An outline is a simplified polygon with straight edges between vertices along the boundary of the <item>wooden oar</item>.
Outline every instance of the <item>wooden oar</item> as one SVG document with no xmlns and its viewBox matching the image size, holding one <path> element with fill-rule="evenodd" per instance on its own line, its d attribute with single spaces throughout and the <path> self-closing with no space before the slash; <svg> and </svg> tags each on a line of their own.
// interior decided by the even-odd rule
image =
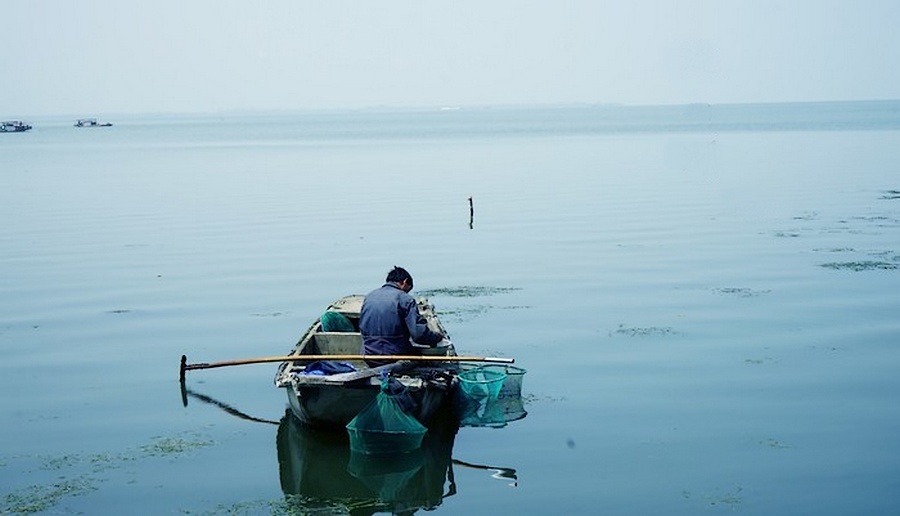
<svg viewBox="0 0 900 516">
<path fill-rule="evenodd" d="M 251 364 L 275 362 L 285 362 L 327 360 L 364 360 L 397 361 L 401 360 L 435 362 L 483 362 L 513 364 L 515 360 L 514 358 L 463 356 L 416 355 L 300 355 L 261 357 L 208 363 L 187 364 L 187 356 L 182 354 L 179 377 L 183 382 L 186 370 L 205 369 Z"/>
</svg>

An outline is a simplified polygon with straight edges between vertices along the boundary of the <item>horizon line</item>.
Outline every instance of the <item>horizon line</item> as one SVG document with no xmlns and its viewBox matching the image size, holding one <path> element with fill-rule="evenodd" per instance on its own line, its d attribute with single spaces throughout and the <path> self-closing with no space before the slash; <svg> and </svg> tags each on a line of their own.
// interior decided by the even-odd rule
<svg viewBox="0 0 900 516">
<path fill-rule="evenodd" d="M 528 110 L 576 108 L 645 108 L 690 107 L 763 106 L 809 104 L 863 104 L 900 102 L 900 98 L 880 98 L 878 99 L 831 100 L 775 101 L 730 102 L 692 102 L 635 104 L 616 102 L 587 102 L 480 104 L 439 104 L 424 106 L 408 106 L 374 105 L 362 107 L 282 108 L 232 108 L 216 110 L 188 111 L 144 111 L 122 112 L 99 112 L 87 115 L 82 113 L 27 115 L 0 117 L 0 120 L 25 120 L 29 118 L 44 119 L 67 118 L 98 118 L 122 116 L 127 117 L 156 116 L 224 116 L 260 114 L 345 113 L 376 112 L 386 113 L 395 112 L 448 112 L 505 109 Z"/>
</svg>

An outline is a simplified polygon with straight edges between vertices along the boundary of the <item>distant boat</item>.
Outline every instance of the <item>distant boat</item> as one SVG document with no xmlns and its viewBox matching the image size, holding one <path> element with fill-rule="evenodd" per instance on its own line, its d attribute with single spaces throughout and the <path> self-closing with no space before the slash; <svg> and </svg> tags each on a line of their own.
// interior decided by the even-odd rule
<svg viewBox="0 0 900 516">
<path fill-rule="evenodd" d="M 78 119 L 73 126 L 82 128 L 101 127 L 111 127 L 113 123 L 100 123 L 94 118 L 86 118 L 82 119 Z"/>
<path fill-rule="evenodd" d="M 32 126 L 25 123 L 21 121 L 5 121 L 0 123 L 0 132 L 23 132 L 32 129 Z"/>
</svg>

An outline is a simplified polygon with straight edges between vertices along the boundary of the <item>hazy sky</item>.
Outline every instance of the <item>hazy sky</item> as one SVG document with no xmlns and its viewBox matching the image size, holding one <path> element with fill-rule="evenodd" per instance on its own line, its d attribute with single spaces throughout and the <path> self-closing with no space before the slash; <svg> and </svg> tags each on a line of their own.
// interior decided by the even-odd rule
<svg viewBox="0 0 900 516">
<path fill-rule="evenodd" d="M 317 1 L 295 0 L 158 0 L 141 2 L 118 0 L 0 0 L 0 118 L 34 115 L 169 112 L 203 112 L 239 109 L 296 109 L 570 103 L 667 104 L 900 98 L 900 1 L 758 0 L 587 0 Z"/>
</svg>

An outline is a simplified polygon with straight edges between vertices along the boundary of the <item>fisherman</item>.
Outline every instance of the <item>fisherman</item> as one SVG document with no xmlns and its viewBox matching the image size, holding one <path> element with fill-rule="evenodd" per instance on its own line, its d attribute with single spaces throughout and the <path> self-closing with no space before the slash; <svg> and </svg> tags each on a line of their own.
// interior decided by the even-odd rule
<svg viewBox="0 0 900 516">
<path fill-rule="evenodd" d="M 361 309 L 359 325 L 362 336 L 362 345 L 361 354 L 366 355 L 406 355 L 419 354 L 413 346 L 412 342 L 432 346 L 442 341 L 443 335 L 428 328 L 425 318 L 419 313 L 416 301 L 409 293 L 413 288 L 413 279 L 405 269 L 395 266 L 388 274 L 383 286 L 369 293 L 365 298 Z M 390 361 L 367 361 L 370 366 L 384 365 Z"/>
</svg>

